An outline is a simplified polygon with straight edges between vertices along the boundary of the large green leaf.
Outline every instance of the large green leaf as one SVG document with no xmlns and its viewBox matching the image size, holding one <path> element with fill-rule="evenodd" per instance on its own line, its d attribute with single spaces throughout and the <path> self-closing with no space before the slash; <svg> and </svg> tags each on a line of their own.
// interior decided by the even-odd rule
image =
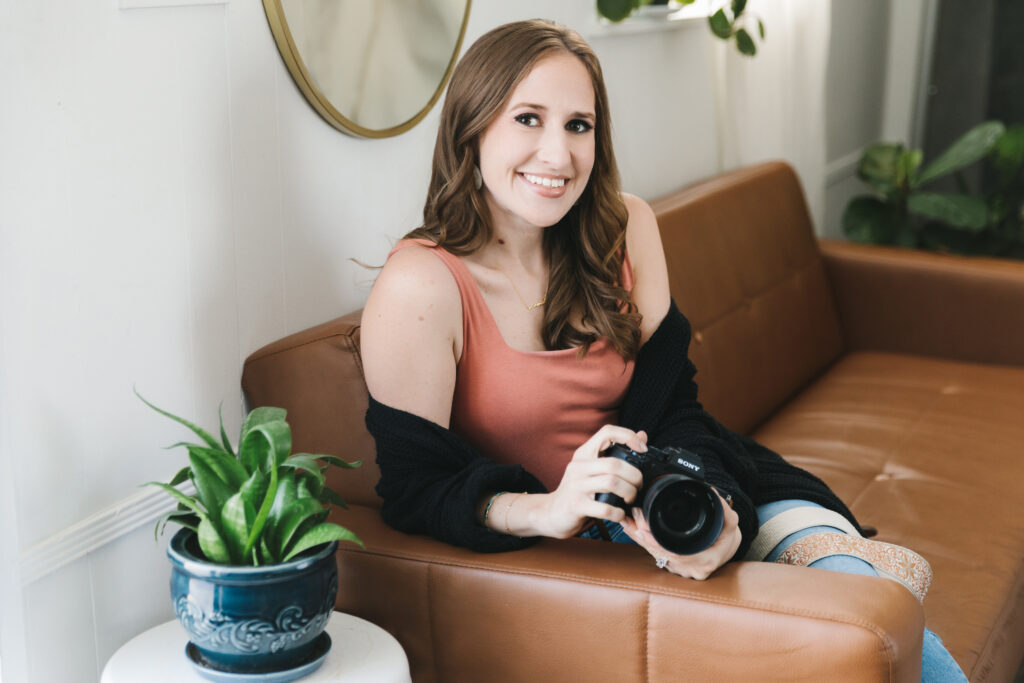
<svg viewBox="0 0 1024 683">
<path fill-rule="evenodd" d="M 185 466 L 178 471 L 172 478 L 168 483 L 172 486 L 176 486 L 184 482 L 189 479 L 190 468 L 189 466 Z"/>
<path fill-rule="evenodd" d="M 243 422 L 240 433 L 239 441 L 241 442 L 249 431 L 255 426 L 266 423 L 286 420 L 287 411 L 281 408 L 265 406 L 253 409 L 246 417 Z"/>
<path fill-rule="evenodd" d="M 232 456 L 221 450 L 210 449 L 195 445 L 188 445 L 187 449 L 190 455 L 190 463 L 192 457 L 201 459 L 203 463 L 215 473 L 219 479 L 234 491 L 239 489 L 249 476 L 242 464 Z"/>
<path fill-rule="evenodd" d="M 283 471 L 275 491 L 272 502 L 266 522 L 266 528 L 263 535 L 267 542 L 268 548 L 277 556 L 281 556 L 280 536 L 278 532 L 282 518 L 287 510 L 293 505 L 297 495 L 297 488 L 294 471 Z"/>
<path fill-rule="evenodd" d="M 240 564 L 250 561 L 247 543 L 250 533 L 250 526 L 255 519 L 256 513 L 251 504 L 239 492 L 229 498 L 224 505 L 222 511 L 220 529 L 234 562 Z"/>
<path fill-rule="evenodd" d="M 898 208 L 875 197 L 862 196 L 853 199 L 848 204 L 842 217 L 843 231 L 851 240 L 864 243 L 885 244 L 895 244 L 900 241 L 901 233 L 905 230 L 904 226 L 905 220 Z"/>
<path fill-rule="evenodd" d="M 977 161 L 989 153 L 995 143 L 1005 130 L 1004 124 L 997 121 L 982 122 L 970 130 L 953 143 L 949 148 L 923 170 L 914 183 L 914 187 L 918 187 L 938 178 L 965 167 Z"/>
<path fill-rule="evenodd" d="M 236 488 L 232 487 L 225 483 L 207 463 L 204 454 L 189 452 L 192 479 L 197 491 L 197 496 L 206 508 L 210 517 L 213 522 L 218 522 L 221 510 L 225 502 L 236 492 Z"/>
<path fill-rule="evenodd" d="M 264 529 L 267 523 L 279 484 L 278 468 L 272 468 L 270 471 L 270 479 L 265 493 L 262 498 L 262 502 L 259 508 L 247 539 L 244 550 L 246 556 L 251 552 L 258 540 L 262 538 Z"/>
<path fill-rule="evenodd" d="M 959 194 L 950 194 L 915 192 L 908 197 L 908 210 L 916 214 L 941 221 L 951 226 L 975 232 L 982 230 L 986 226 L 988 219 L 988 211 L 986 203 L 982 198 Z"/>
<path fill-rule="evenodd" d="M 325 510 L 318 500 L 311 498 L 298 498 L 283 514 L 278 525 L 275 529 L 275 534 L 278 545 L 279 554 L 286 554 L 295 539 L 295 533 L 306 520 L 319 514 Z"/>
<path fill-rule="evenodd" d="M 901 159 L 904 151 L 902 144 L 876 143 L 865 149 L 859 164 L 857 173 L 859 178 L 868 183 L 884 194 L 888 194 L 899 187 L 898 179 Z"/>
<path fill-rule="evenodd" d="M 140 400 L 155 411 L 187 427 L 203 440 L 208 446 L 214 449 L 222 450 L 222 446 L 217 441 L 214 437 L 204 430 L 191 422 L 159 408 L 148 401 L 133 387 L 133 391 Z"/>
<path fill-rule="evenodd" d="M 271 467 L 277 467 L 287 458 L 291 451 L 291 430 L 286 421 L 278 420 L 255 425 L 245 434 L 239 447 L 239 459 L 250 473 L 254 464 L 267 473 Z"/>
<path fill-rule="evenodd" d="M 252 474 L 243 484 L 240 489 L 243 497 L 252 505 L 254 509 L 259 509 L 267 495 L 269 480 L 261 471 L 255 470 Z"/>
<path fill-rule="evenodd" d="M 335 505 L 344 509 L 348 509 L 347 503 L 344 500 L 337 492 L 325 485 L 322 490 L 318 498 L 321 503 L 332 505 Z"/>
<path fill-rule="evenodd" d="M 215 563 L 224 564 L 231 564 L 232 560 L 228 548 L 223 538 L 208 518 L 205 518 L 200 521 L 197 534 L 200 547 L 208 560 Z"/>
<path fill-rule="evenodd" d="M 321 473 L 320 465 L 315 456 L 308 454 L 296 454 L 287 458 L 282 464 L 282 466 L 300 469 L 313 474 L 318 478 L 322 480 L 323 476 Z"/>
<path fill-rule="evenodd" d="M 168 523 L 176 523 L 183 527 L 196 531 L 200 520 L 199 516 L 190 512 L 183 512 L 179 510 L 174 510 L 163 515 L 158 519 L 154 527 L 154 540 L 157 540 L 159 536 L 163 534 L 165 528 Z"/>
<path fill-rule="evenodd" d="M 732 0 L 731 4 L 731 8 L 735 19 L 737 18 L 742 14 L 745 9 L 748 0 Z"/>
<path fill-rule="evenodd" d="M 310 529 L 299 539 L 282 560 L 286 562 L 305 550 L 334 540 L 355 542 L 361 546 L 365 547 L 361 540 L 351 531 L 333 523 L 323 523 Z"/>
</svg>

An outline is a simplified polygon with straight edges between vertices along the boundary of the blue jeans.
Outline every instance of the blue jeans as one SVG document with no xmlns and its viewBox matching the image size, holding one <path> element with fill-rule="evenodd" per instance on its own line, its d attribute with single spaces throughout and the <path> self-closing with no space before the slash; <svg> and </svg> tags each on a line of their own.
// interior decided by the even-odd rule
<svg viewBox="0 0 1024 683">
<path fill-rule="evenodd" d="M 922 683 L 953 683 L 967 680 L 959 666 L 948 652 L 937 635 L 926 628 L 923 635 L 922 658 Z M 878 576 L 873 567 L 865 561 L 849 555 L 831 555 L 811 563 L 811 567 L 834 571 L 872 576 Z M 813 503 L 801 500 L 784 500 L 762 505 L 756 509 L 761 524 L 778 514 L 791 508 L 805 506 L 821 507 Z M 792 543 L 798 539 L 811 534 L 826 531 L 839 531 L 833 527 L 816 526 L 803 529 L 787 536 L 770 552 L 764 561 L 774 561 Z M 611 541 L 622 543 L 634 543 L 617 523 L 604 522 Z M 581 537 L 599 539 L 601 536 L 596 524 L 580 533 Z"/>
</svg>

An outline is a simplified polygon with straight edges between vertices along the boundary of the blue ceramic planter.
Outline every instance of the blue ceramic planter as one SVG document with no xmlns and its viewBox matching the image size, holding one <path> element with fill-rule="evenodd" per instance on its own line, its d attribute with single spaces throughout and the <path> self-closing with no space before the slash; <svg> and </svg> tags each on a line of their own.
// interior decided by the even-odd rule
<svg viewBox="0 0 1024 683">
<path fill-rule="evenodd" d="M 202 559 L 195 533 L 183 528 L 172 539 L 167 551 L 172 565 L 171 595 L 177 616 L 207 668 L 232 673 L 252 674 L 284 671 L 297 668 L 323 654 L 322 634 L 333 609 L 338 583 L 335 559 L 336 541 L 311 550 L 309 554 L 286 563 L 256 567 L 218 565 Z"/>
</svg>

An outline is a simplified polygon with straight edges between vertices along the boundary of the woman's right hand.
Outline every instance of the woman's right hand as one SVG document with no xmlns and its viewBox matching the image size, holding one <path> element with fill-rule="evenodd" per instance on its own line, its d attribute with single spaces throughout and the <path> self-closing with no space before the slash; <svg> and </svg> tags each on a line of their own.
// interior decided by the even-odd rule
<svg viewBox="0 0 1024 683">
<path fill-rule="evenodd" d="M 616 442 L 638 452 L 645 452 L 647 435 L 644 431 L 636 432 L 620 426 L 605 425 L 575 451 L 556 490 L 547 495 L 544 505 L 536 511 L 535 524 L 543 535 L 558 538 L 568 538 L 576 535 L 584 526 L 588 518 L 596 518 L 620 523 L 626 516 L 621 508 L 594 500 L 597 493 L 613 493 L 628 503 L 633 501 L 642 483 L 642 475 L 639 469 L 617 458 L 598 456 Z"/>
</svg>

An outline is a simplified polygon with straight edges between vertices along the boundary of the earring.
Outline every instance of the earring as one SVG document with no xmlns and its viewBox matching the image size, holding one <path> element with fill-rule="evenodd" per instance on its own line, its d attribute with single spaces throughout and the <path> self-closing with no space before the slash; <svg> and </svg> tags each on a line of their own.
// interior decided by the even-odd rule
<svg viewBox="0 0 1024 683">
<path fill-rule="evenodd" d="M 473 172 L 474 178 L 474 183 L 475 189 L 479 191 L 482 187 L 483 183 L 482 175 L 480 170 L 478 166 L 474 166 Z"/>
</svg>

